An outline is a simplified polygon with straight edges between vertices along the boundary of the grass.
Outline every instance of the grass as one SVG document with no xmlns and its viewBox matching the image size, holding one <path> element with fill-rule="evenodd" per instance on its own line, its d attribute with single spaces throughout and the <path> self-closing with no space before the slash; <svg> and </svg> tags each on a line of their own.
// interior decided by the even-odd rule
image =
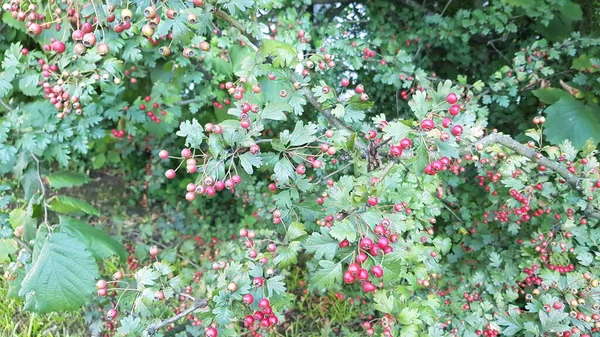
<svg viewBox="0 0 600 337">
<path fill-rule="evenodd" d="M 86 324 L 80 313 L 65 313 L 37 314 L 22 311 L 23 304 L 21 300 L 7 298 L 8 287 L 6 282 L 0 282 L 0 336 L 5 337 L 76 337 L 90 335 L 86 330 Z"/>
</svg>

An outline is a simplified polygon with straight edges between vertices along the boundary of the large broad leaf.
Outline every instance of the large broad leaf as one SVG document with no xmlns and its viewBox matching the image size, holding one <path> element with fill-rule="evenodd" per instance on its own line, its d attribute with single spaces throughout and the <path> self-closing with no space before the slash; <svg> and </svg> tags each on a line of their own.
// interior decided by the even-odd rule
<svg viewBox="0 0 600 337">
<path fill-rule="evenodd" d="M 113 255 L 118 255 L 123 263 L 126 259 L 128 254 L 120 242 L 112 238 L 107 234 L 101 230 L 85 222 L 66 216 L 60 216 L 60 232 L 67 233 L 85 243 L 89 249 L 97 259 L 102 259 L 107 258 Z"/>
<path fill-rule="evenodd" d="M 25 297 L 25 310 L 44 313 L 58 311 L 70 311 L 77 310 L 89 300 L 95 289 L 95 281 L 99 276 L 98 267 L 93 256 L 84 243 L 65 233 L 54 233 L 44 245 L 37 259 L 24 279 L 19 295 Z"/>
<path fill-rule="evenodd" d="M 51 187 L 58 189 L 62 188 L 69 187 L 79 186 L 88 183 L 88 176 L 84 174 L 77 173 L 71 172 L 59 172 L 46 176 L 46 177 Z"/>
<path fill-rule="evenodd" d="M 559 144 L 566 139 L 569 139 L 575 148 L 580 149 L 585 145 L 588 139 L 592 139 L 597 143 L 600 139 L 600 122 L 597 116 L 600 114 L 600 109 L 596 106 L 585 105 L 579 101 L 572 97 L 563 97 L 545 110 L 547 114 L 544 133 L 549 141 L 555 144 Z"/>
<path fill-rule="evenodd" d="M 52 210 L 60 213 L 69 214 L 78 213 L 83 212 L 92 215 L 100 216 L 100 212 L 95 208 L 93 206 L 82 200 L 70 197 L 64 196 L 53 196 L 48 203 L 48 205 Z"/>
<path fill-rule="evenodd" d="M 571 96 L 568 92 L 564 90 L 556 88 L 542 88 L 544 89 L 533 90 L 532 93 L 543 103 L 548 104 L 552 104 L 556 102 L 561 98 Z"/>
</svg>

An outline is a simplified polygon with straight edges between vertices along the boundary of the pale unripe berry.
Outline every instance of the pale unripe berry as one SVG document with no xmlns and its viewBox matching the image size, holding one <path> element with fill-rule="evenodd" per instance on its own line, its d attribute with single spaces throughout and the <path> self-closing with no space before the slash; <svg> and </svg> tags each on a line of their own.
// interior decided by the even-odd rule
<svg viewBox="0 0 600 337">
<path fill-rule="evenodd" d="M 169 169 L 165 172 L 165 176 L 167 179 L 171 179 L 175 178 L 176 174 L 175 170 L 171 169 Z"/>
</svg>

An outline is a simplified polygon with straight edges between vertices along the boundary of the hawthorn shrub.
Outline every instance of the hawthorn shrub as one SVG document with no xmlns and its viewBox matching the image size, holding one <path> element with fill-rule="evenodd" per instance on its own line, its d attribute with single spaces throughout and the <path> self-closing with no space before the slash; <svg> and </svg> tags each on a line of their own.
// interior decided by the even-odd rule
<svg viewBox="0 0 600 337">
<path fill-rule="evenodd" d="M 85 309 L 86 335 L 103 336 L 432 336 L 600 336 L 599 268 L 600 206 L 596 198 L 600 177 L 596 146 L 600 140 L 598 2 L 590 1 L 546 0 L 477 2 L 280 0 L 108 1 L 6 1 L 2 1 L 0 99 L 0 170 L 3 174 L 0 255 L 9 297 L 21 300 L 25 311 L 44 313 Z M 96 171 L 128 181 L 127 193 L 107 191 L 119 202 L 154 214 L 144 221 L 126 212 L 122 218 L 93 205 L 102 193 L 88 186 Z M 90 198 L 83 200 L 71 192 L 79 189 Z"/>
</svg>

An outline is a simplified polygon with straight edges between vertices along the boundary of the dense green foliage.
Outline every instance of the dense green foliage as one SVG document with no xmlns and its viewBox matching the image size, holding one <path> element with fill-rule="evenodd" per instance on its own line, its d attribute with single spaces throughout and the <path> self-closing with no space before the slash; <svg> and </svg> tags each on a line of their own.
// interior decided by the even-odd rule
<svg viewBox="0 0 600 337">
<path fill-rule="evenodd" d="M 132 1 L 3 1 L 0 26 L 0 171 L 3 175 L 0 198 L 0 263 L 6 284 L 0 313 L 6 335 L 179 336 L 497 336 L 600 336 L 599 266 L 600 170 L 596 146 L 600 140 L 600 2 L 579 0 L 419 1 L 248 0 Z M 83 319 L 56 319 L 55 312 L 83 310 Z"/>
</svg>

